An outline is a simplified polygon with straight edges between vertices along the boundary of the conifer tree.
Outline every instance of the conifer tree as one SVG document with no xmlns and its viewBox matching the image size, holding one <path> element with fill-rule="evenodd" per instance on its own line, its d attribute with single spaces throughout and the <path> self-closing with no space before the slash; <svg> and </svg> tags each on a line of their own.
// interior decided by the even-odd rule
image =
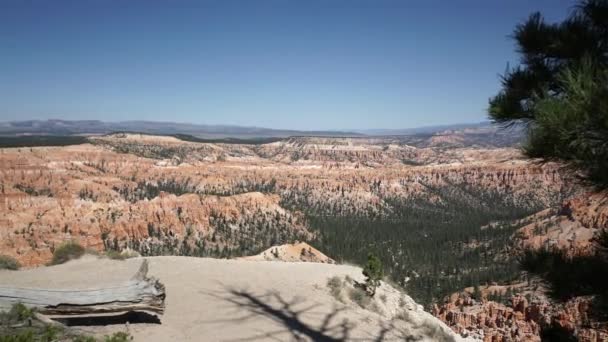
<svg viewBox="0 0 608 342">
<path fill-rule="evenodd" d="M 601 186 L 608 186 L 608 88 L 608 0 L 582 0 L 566 20 L 560 23 L 551 24 L 546 22 L 540 13 L 534 13 L 526 21 L 515 28 L 513 35 L 521 56 L 521 65 L 508 69 L 502 77 L 502 90 L 490 100 L 489 115 L 494 122 L 503 124 L 526 123 L 528 140 L 524 150 L 531 157 L 562 160 L 577 168 L 587 171 L 590 179 Z"/>
<path fill-rule="evenodd" d="M 365 283 L 366 289 L 369 295 L 373 297 L 376 291 L 376 288 L 380 286 L 380 280 L 384 277 L 383 267 L 381 262 L 379 258 L 369 253 L 367 262 L 363 270 L 363 274 L 366 278 Z"/>
</svg>

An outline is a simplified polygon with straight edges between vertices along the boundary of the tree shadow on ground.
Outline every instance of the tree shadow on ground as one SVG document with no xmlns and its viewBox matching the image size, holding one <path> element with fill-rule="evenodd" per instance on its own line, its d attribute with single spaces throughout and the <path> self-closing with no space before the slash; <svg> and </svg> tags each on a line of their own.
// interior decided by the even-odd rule
<svg viewBox="0 0 608 342">
<path fill-rule="evenodd" d="M 356 326 L 346 319 L 339 321 L 338 316 L 346 307 L 340 308 L 334 307 L 331 312 L 324 314 L 321 320 L 321 324 L 317 327 L 303 321 L 302 315 L 314 315 L 319 304 L 306 305 L 306 300 L 295 296 L 291 301 L 285 300 L 277 291 L 271 291 L 259 296 L 247 290 L 228 289 L 220 294 L 209 294 L 232 304 L 245 313 L 240 317 L 232 318 L 227 321 L 245 321 L 256 317 L 263 316 L 279 324 L 282 328 L 278 330 L 267 332 L 232 341 L 273 340 L 281 341 L 286 339 L 278 336 L 289 333 L 294 341 L 311 340 L 325 342 L 345 341 L 349 340 L 350 332 Z"/>
<path fill-rule="evenodd" d="M 289 334 L 293 341 L 315 341 L 326 342 L 349 341 L 373 341 L 380 342 L 389 340 L 410 341 L 430 340 L 439 341 L 453 341 L 452 337 L 442 331 L 437 325 L 425 320 L 417 324 L 399 324 L 396 320 L 378 319 L 376 331 L 359 331 L 358 335 L 363 334 L 367 336 L 351 336 L 357 324 L 339 315 L 350 308 L 346 306 L 334 306 L 330 312 L 315 310 L 321 305 L 317 304 L 306 305 L 306 300 L 296 297 L 291 300 L 286 300 L 277 291 L 272 291 L 259 295 L 247 290 L 227 289 L 221 294 L 209 294 L 237 307 L 244 315 L 230 319 L 215 322 L 225 321 L 240 322 L 256 317 L 263 316 L 279 324 L 282 327 L 274 331 L 266 332 L 244 338 L 236 339 L 232 341 L 274 340 L 281 341 L 286 340 L 285 334 Z M 318 315 L 315 325 L 308 323 L 314 315 Z M 307 318 L 305 322 L 303 315 Z"/>
<path fill-rule="evenodd" d="M 540 276 L 549 286 L 549 296 L 561 302 L 566 302 L 574 297 L 585 296 L 593 296 L 591 303 L 591 309 L 588 313 L 591 320 L 599 322 L 608 322 L 608 290 L 603 275 L 608 273 L 608 256 L 598 252 L 592 255 L 577 255 L 570 257 L 565 252 L 558 250 L 525 251 L 520 260 L 520 264 L 524 270 Z"/>
</svg>

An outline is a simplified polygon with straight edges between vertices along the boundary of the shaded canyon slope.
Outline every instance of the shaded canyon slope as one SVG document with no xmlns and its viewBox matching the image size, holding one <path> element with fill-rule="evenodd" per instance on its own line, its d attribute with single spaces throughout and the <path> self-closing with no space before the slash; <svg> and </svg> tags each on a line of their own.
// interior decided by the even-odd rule
<svg viewBox="0 0 608 342">
<path fill-rule="evenodd" d="M 517 340 L 536 341 L 556 339 L 560 336 L 575 336 L 576 340 L 586 342 L 608 341 L 608 324 L 597 312 L 597 300 L 601 294 L 593 294 L 592 289 L 585 284 L 581 287 L 573 286 L 570 282 L 587 282 L 580 279 L 570 278 L 569 274 L 579 268 L 585 275 L 585 268 L 597 265 L 596 253 L 604 253 L 597 241 L 601 231 L 608 229 L 608 193 L 604 191 L 585 193 L 565 201 L 559 205 L 539 212 L 523 220 L 522 225 L 513 235 L 514 253 L 520 257 L 527 253 L 557 252 L 564 256 L 565 265 L 555 270 L 547 269 L 558 274 L 556 283 L 545 282 L 532 274 L 526 274 L 522 280 L 500 285 L 494 284 L 482 284 L 476 288 L 470 287 L 447 298 L 444 304 L 434 306 L 431 312 L 463 336 L 482 337 L 484 341 L 496 341 Z M 603 276 L 602 272 L 588 275 L 600 282 Z M 588 272 L 595 272 L 590 268 Z"/>
</svg>

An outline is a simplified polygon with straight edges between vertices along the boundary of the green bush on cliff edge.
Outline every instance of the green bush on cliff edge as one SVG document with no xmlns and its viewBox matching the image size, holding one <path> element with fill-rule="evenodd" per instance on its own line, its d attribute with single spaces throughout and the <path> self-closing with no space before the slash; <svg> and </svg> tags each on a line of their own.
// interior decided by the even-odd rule
<svg viewBox="0 0 608 342">
<path fill-rule="evenodd" d="M 81 246 L 81 245 L 74 241 L 69 241 L 62 244 L 53 252 L 53 256 L 52 260 L 50 264 L 55 265 L 62 264 L 70 260 L 77 259 L 81 257 L 81 256 L 85 254 L 85 248 Z"/>
<path fill-rule="evenodd" d="M 17 260 L 10 256 L 4 255 L 0 255 L 0 270 L 6 269 L 9 270 L 18 270 L 21 266 L 19 262 Z"/>
</svg>

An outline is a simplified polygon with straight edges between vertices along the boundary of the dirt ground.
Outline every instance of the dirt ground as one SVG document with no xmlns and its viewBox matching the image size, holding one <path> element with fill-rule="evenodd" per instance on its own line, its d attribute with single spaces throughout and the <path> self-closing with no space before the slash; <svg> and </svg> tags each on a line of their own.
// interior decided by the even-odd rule
<svg viewBox="0 0 608 342">
<path fill-rule="evenodd" d="M 416 309 L 409 311 L 405 319 L 391 319 L 349 303 L 343 304 L 330 295 L 326 280 L 334 276 L 343 277 L 347 275 L 355 279 L 361 279 L 361 269 L 352 266 L 311 263 L 299 263 L 215 259 L 166 256 L 148 258 L 150 265 L 149 275 L 159 278 L 166 287 L 166 311 L 160 318 L 161 324 L 147 323 L 77 327 L 85 332 L 102 335 L 117 331 L 129 331 L 136 341 L 285 341 L 404 340 L 408 337 L 413 340 L 448 341 L 459 339 L 446 326 L 426 312 Z M 133 276 L 142 262 L 141 258 L 116 261 L 87 256 L 81 259 L 62 265 L 18 271 L 0 271 L 0 286 L 19 286 L 33 288 L 72 288 L 76 289 L 95 288 L 121 283 Z"/>
</svg>

